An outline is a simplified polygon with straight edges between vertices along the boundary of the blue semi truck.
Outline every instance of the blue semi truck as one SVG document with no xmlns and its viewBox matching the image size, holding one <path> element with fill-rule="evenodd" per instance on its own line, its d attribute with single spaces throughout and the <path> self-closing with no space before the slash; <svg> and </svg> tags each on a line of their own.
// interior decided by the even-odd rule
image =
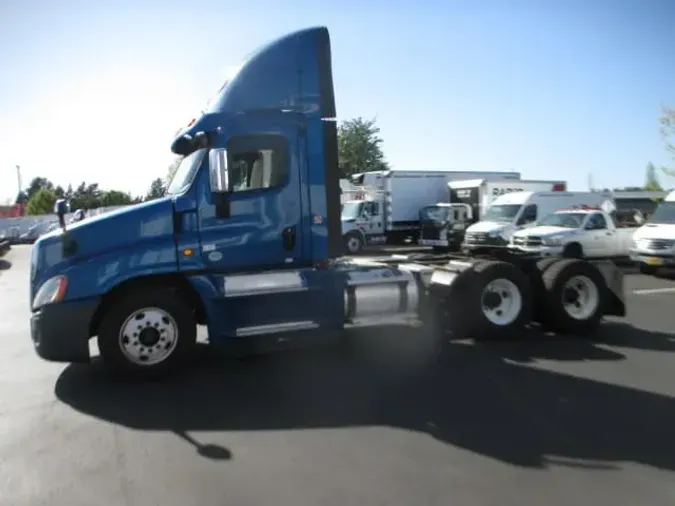
<svg viewBox="0 0 675 506">
<path fill-rule="evenodd" d="M 84 362 L 90 360 L 88 342 L 96 336 L 103 361 L 119 372 L 143 376 L 166 375 L 189 363 L 195 347 L 197 325 L 206 325 L 211 345 L 277 344 L 292 337 L 315 339 L 344 335 L 344 330 L 362 326 L 421 323 L 444 343 L 446 334 L 508 337 L 533 320 L 559 332 L 591 333 L 605 315 L 625 315 L 622 274 L 610 263 L 511 256 L 502 258 L 437 255 L 380 258 L 376 260 L 344 258 L 340 218 L 340 198 L 335 105 L 328 29 L 321 27 L 291 33 L 261 48 L 245 61 L 203 113 L 175 136 L 171 150 L 184 157 L 164 197 L 66 225 L 67 203 L 59 201 L 55 209 L 62 227 L 42 237 L 32 246 L 30 264 L 31 335 L 38 355 L 47 361 Z"/>
</svg>

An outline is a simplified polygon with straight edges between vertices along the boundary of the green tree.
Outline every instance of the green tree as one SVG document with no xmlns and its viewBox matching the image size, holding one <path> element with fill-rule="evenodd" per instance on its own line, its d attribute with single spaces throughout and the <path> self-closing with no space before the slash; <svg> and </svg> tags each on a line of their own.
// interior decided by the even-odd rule
<svg viewBox="0 0 675 506">
<path fill-rule="evenodd" d="M 24 191 L 20 191 L 17 195 L 15 202 L 17 204 L 26 204 L 28 201 L 28 196 L 26 192 Z"/>
<path fill-rule="evenodd" d="M 643 189 L 647 191 L 658 191 L 663 190 L 661 186 L 658 179 L 656 167 L 650 162 L 646 165 L 645 182 Z"/>
<path fill-rule="evenodd" d="M 35 193 L 28 201 L 26 208 L 26 213 L 29 215 L 44 215 L 53 213 L 54 205 L 57 199 L 55 192 L 50 188 L 42 188 Z"/>
<path fill-rule="evenodd" d="M 26 203 L 40 190 L 44 188 L 49 189 L 53 189 L 54 187 L 53 183 L 46 178 L 42 177 L 34 177 L 30 182 L 25 190 L 21 192 L 17 195 L 16 203 Z"/>
<path fill-rule="evenodd" d="M 383 153 L 379 127 L 377 127 L 375 119 L 366 120 L 360 117 L 344 121 L 338 126 L 338 149 L 339 163 L 342 175 L 347 176 L 356 173 L 378 170 L 387 170 L 388 166 Z"/>
<path fill-rule="evenodd" d="M 92 183 L 88 184 L 83 181 L 72 193 L 70 200 L 71 209 L 74 211 L 78 209 L 88 210 L 101 207 L 100 197 L 101 199 L 102 192 L 99 187 L 98 183 Z"/>
<path fill-rule="evenodd" d="M 158 179 L 153 180 L 147 193 L 145 199 L 147 201 L 156 199 L 161 197 L 165 195 L 165 187 L 164 183 L 161 178 L 156 178 Z"/>
<path fill-rule="evenodd" d="M 123 192 L 115 190 L 103 191 L 100 197 L 99 202 L 101 206 L 117 206 L 128 205 L 132 203 L 132 199 L 130 194 Z"/>
<path fill-rule="evenodd" d="M 670 154 L 672 156 L 675 163 L 675 109 L 664 106 L 662 108 L 662 114 L 660 118 L 660 130 L 665 142 L 666 149 Z M 675 176 L 675 165 L 674 166 L 662 168 L 665 173 L 671 176 Z"/>
</svg>

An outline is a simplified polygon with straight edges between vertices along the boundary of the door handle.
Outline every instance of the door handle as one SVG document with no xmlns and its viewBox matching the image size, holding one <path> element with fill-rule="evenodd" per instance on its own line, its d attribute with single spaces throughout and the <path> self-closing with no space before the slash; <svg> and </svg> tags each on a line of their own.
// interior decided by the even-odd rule
<svg viewBox="0 0 675 506">
<path fill-rule="evenodd" d="M 610 235 L 614 234 L 610 231 L 609 231 L 605 233 L 607 234 L 606 235 L 610 236 Z"/>
<path fill-rule="evenodd" d="M 296 226 L 295 225 L 288 227 L 284 228 L 282 232 L 282 241 L 283 247 L 286 251 L 290 251 L 294 249 L 296 244 Z"/>
</svg>

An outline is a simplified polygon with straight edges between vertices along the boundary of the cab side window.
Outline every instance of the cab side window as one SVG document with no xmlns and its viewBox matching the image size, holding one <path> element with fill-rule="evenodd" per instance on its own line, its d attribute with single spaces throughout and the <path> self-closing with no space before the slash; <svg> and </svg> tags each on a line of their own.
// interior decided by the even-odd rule
<svg viewBox="0 0 675 506">
<path fill-rule="evenodd" d="M 523 211 L 519 220 L 518 221 L 518 225 L 523 225 L 535 222 L 537 218 L 537 205 L 527 205 Z"/>
<path fill-rule="evenodd" d="M 228 168 L 230 180 L 230 188 L 232 192 L 240 192 L 270 189 L 284 185 L 288 179 L 289 166 L 287 141 L 284 137 L 276 135 L 257 135 L 232 137 L 227 144 Z"/>
<path fill-rule="evenodd" d="M 375 216 L 379 215 L 379 203 L 375 202 L 367 202 L 364 206 L 363 210 L 366 213 L 370 216 Z"/>
<path fill-rule="evenodd" d="M 596 213 L 589 217 L 585 228 L 588 230 L 602 230 L 607 228 L 607 222 L 602 214 Z"/>
</svg>

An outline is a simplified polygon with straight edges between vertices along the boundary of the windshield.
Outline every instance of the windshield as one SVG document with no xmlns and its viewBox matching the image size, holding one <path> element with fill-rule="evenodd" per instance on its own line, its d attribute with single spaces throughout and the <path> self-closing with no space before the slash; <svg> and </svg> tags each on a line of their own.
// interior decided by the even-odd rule
<svg viewBox="0 0 675 506">
<path fill-rule="evenodd" d="M 507 204 L 503 205 L 492 205 L 488 210 L 483 218 L 483 221 L 488 221 L 510 223 L 512 222 L 522 207 L 521 204 Z"/>
<path fill-rule="evenodd" d="M 675 224 L 675 202 L 662 202 L 648 221 L 648 223 L 657 224 Z"/>
<path fill-rule="evenodd" d="M 450 208 L 442 206 L 430 206 L 420 209 L 420 221 L 427 221 L 442 222 L 450 220 Z"/>
<path fill-rule="evenodd" d="M 190 186 L 203 159 L 207 149 L 200 149 L 183 158 L 176 170 L 168 186 L 166 193 L 168 195 L 174 195 L 183 192 Z"/>
<path fill-rule="evenodd" d="M 364 202 L 347 202 L 343 204 L 342 213 L 342 219 L 355 219 L 359 218 L 362 212 Z"/>
<path fill-rule="evenodd" d="M 554 213 L 556 214 L 551 214 L 543 218 L 538 224 L 541 226 L 551 226 L 575 229 L 580 227 L 586 215 L 583 213 Z"/>
</svg>

